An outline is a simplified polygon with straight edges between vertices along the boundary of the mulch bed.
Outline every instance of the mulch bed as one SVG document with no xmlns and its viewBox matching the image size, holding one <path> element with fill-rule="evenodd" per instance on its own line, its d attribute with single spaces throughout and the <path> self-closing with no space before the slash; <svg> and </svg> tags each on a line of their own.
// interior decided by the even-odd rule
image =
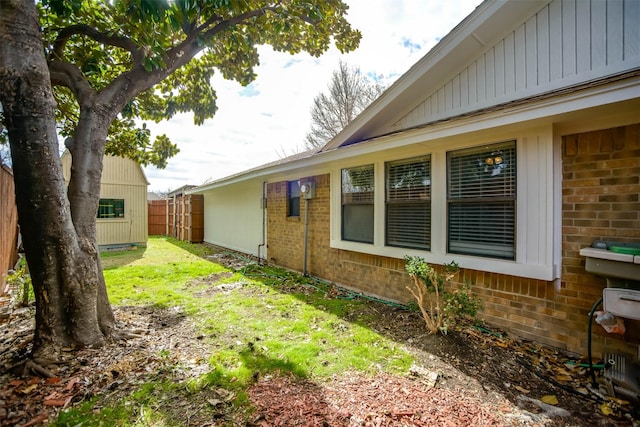
<svg viewBox="0 0 640 427">
<path fill-rule="evenodd" d="M 507 400 L 498 408 L 492 403 L 485 403 L 457 392 L 427 385 L 419 380 L 382 373 L 377 373 L 374 378 L 356 373 L 345 373 L 322 385 L 303 380 L 298 380 L 288 377 L 266 378 L 249 389 L 250 400 L 256 405 L 258 415 L 252 420 L 255 426 L 269 426 L 481 426 L 526 425 L 507 418 L 516 410 Z"/>
</svg>

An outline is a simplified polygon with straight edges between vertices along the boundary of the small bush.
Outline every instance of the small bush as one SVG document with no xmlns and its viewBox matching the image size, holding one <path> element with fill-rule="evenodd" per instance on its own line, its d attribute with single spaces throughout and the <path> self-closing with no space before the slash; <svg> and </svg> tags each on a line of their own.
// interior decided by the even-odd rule
<svg viewBox="0 0 640 427">
<path fill-rule="evenodd" d="M 31 285 L 31 279 L 26 263 L 22 263 L 16 270 L 10 270 L 6 278 L 9 286 L 11 288 L 15 291 L 14 298 L 14 304 L 25 307 L 28 306 L 29 302 L 35 300 L 33 289 Z"/>
<path fill-rule="evenodd" d="M 438 332 L 446 334 L 448 329 L 467 317 L 475 317 L 480 305 L 479 299 L 471 294 L 470 284 L 459 284 L 455 286 L 450 283 L 451 280 L 459 270 L 458 265 L 454 262 L 445 265 L 444 272 L 440 273 L 427 263 L 424 259 L 417 257 L 405 256 L 405 268 L 413 280 L 413 287 L 406 287 L 414 297 L 426 324 L 427 328 L 432 335 Z"/>
</svg>

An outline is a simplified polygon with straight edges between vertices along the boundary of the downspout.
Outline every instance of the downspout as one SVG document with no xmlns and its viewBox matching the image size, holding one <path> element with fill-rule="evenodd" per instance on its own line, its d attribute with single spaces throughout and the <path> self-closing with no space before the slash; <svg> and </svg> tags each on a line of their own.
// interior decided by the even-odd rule
<svg viewBox="0 0 640 427">
<path fill-rule="evenodd" d="M 305 197 L 305 210 L 304 231 L 303 264 L 303 276 L 308 277 L 307 266 L 307 249 L 308 235 L 309 203 L 309 199 Z"/>
<path fill-rule="evenodd" d="M 262 214 L 262 243 L 258 245 L 258 264 L 261 264 L 261 260 L 260 251 L 262 247 L 265 247 L 266 243 L 266 211 L 267 207 L 266 188 L 266 181 L 263 181 L 262 186 L 262 198 L 261 202 Z"/>
</svg>

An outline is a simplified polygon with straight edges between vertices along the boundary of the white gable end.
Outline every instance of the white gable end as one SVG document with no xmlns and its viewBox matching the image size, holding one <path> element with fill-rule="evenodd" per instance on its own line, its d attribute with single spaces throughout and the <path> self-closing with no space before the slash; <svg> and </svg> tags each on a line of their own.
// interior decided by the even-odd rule
<svg viewBox="0 0 640 427">
<path fill-rule="evenodd" d="M 381 133 L 409 128 L 475 111 L 516 100 L 530 97 L 623 72 L 640 66 L 640 0 L 554 0 L 495 42 L 481 39 L 481 34 L 473 33 L 481 52 L 474 60 L 444 83 L 438 86 L 421 102 L 407 114 Z"/>
</svg>

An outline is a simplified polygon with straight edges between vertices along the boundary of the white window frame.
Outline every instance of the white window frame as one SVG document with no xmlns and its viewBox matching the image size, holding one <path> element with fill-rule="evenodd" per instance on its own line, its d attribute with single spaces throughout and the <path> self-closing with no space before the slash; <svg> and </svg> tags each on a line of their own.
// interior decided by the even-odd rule
<svg viewBox="0 0 640 427">
<path fill-rule="evenodd" d="M 493 258 L 514 260 L 516 247 L 517 171 L 517 148 L 514 140 L 467 149 L 447 151 L 447 224 L 448 234 L 447 238 L 448 252 L 454 254 L 462 254 Z M 494 227 L 487 228 L 479 218 L 486 219 L 486 211 L 475 210 L 478 205 L 487 206 L 487 204 L 498 206 L 498 210 L 490 210 L 495 214 L 506 208 L 513 221 L 507 223 L 513 232 L 505 233 Z M 458 212 L 464 216 L 470 213 L 473 218 L 466 224 L 467 230 L 462 229 L 466 226 L 461 222 L 461 228 L 458 234 L 462 239 L 456 241 L 452 235 L 452 218 L 454 207 L 458 207 Z M 457 188 L 460 190 L 456 196 L 450 192 L 455 189 L 452 179 L 451 163 L 457 158 L 464 158 L 466 163 L 458 172 L 464 176 Z M 509 185 L 509 181 L 504 182 L 504 177 L 512 177 L 515 185 Z M 491 235 L 487 234 L 493 234 L 501 243 L 491 242 Z M 502 226 L 503 222 L 496 222 L 489 219 L 487 222 Z M 514 161 L 510 159 L 509 152 L 513 152 Z M 487 191 L 500 193 L 497 195 L 487 194 Z M 505 186 L 495 184 L 496 179 Z M 474 186 L 469 186 L 470 181 Z"/>
<path fill-rule="evenodd" d="M 332 163 L 331 176 L 331 230 L 330 247 L 339 249 L 401 259 L 408 255 L 419 256 L 434 264 L 442 264 L 455 261 L 463 268 L 550 281 L 558 277 L 558 261 L 554 230 L 558 223 L 556 201 L 561 188 L 561 182 L 555 182 L 553 176 L 559 162 L 552 125 L 540 125 L 535 127 L 493 129 L 480 135 L 474 133 L 445 135 L 438 138 L 429 138 L 428 131 L 397 135 L 381 139 L 359 151 L 355 149 L 348 150 L 349 157 L 337 159 Z M 516 140 L 518 202 L 516 206 L 516 259 L 512 261 L 485 257 L 447 253 L 447 151 L 476 147 L 511 140 Z M 431 249 L 427 251 L 385 246 L 385 162 L 403 159 L 431 154 L 432 203 L 431 208 Z M 374 163 L 375 188 L 374 205 L 374 244 L 342 241 L 340 233 L 341 222 L 340 209 L 340 172 L 342 168 Z"/>
<path fill-rule="evenodd" d="M 344 173 L 349 170 L 366 169 L 370 168 L 373 170 L 374 178 L 374 189 L 373 187 L 374 196 L 376 193 L 376 187 L 375 178 L 376 170 L 373 164 L 367 164 L 355 167 L 343 168 L 340 173 L 341 187 L 340 185 L 341 203 L 341 238 L 345 241 L 362 243 L 363 244 L 372 244 L 375 240 L 375 230 L 376 204 L 375 197 L 372 203 L 361 203 L 356 202 L 346 203 L 344 201 L 344 196 L 343 192 L 344 188 Z M 370 242 L 363 240 L 358 240 L 354 238 L 350 239 L 345 239 L 345 230 L 343 226 L 345 212 L 344 210 L 346 206 L 368 206 L 371 204 L 373 205 L 373 212 L 371 212 L 372 217 L 371 219 L 373 230 L 371 237 L 374 241 Z M 361 192 L 355 192 L 351 194 L 358 194 Z M 353 182 L 351 178 L 349 182 Z"/>
<path fill-rule="evenodd" d="M 420 156 L 385 162 L 385 245 L 390 247 L 411 248 L 421 250 L 429 250 L 431 243 L 431 160 L 430 155 Z M 409 191 L 405 186 L 404 196 L 390 196 L 395 191 L 390 187 L 391 169 L 397 167 L 402 167 L 411 164 L 417 164 L 426 165 L 428 183 L 416 186 L 409 184 Z M 403 229 L 411 231 L 416 223 L 413 218 L 418 217 L 417 222 L 424 221 L 429 229 L 426 232 L 426 242 L 424 242 L 424 247 L 417 243 L 397 238 L 397 242 L 390 244 L 390 229 L 389 211 L 394 207 L 398 207 L 401 209 L 396 211 L 400 216 L 401 220 L 393 225 L 398 229 Z M 416 209 L 410 210 L 411 214 L 411 220 L 403 210 L 411 207 L 418 208 L 419 212 L 414 215 Z M 421 189 L 417 193 L 416 189 Z M 422 177 L 424 181 L 424 175 Z"/>
</svg>

